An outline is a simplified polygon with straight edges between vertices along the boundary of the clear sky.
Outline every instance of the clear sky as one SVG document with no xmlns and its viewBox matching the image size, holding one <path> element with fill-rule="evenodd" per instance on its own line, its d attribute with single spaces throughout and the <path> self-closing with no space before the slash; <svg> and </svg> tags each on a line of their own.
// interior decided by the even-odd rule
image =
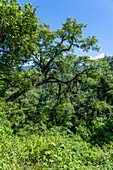
<svg viewBox="0 0 113 170">
<path fill-rule="evenodd" d="M 113 0 L 29 0 L 21 1 L 23 0 L 18 0 L 18 4 L 23 4 L 23 2 L 29 3 L 30 2 L 34 7 L 38 6 L 37 12 L 37 16 L 41 19 L 41 23 L 46 23 L 50 25 L 51 30 L 56 30 L 57 28 L 61 28 L 61 24 L 65 22 L 66 18 L 69 17 L 76 18 L 79 24 L 80 23 L 88 24 L 88 25 L 83 31 L 83 33 L 85 37 L 90 36 L 96 36 L 99 41 L 99 44 L 100 50 L 97 54 L 97 52 L 90 52 L 86 55 L 89 55 L 95 57 L 104 55 L 102 53 L 106 54 L 108 56 L 113 56 Z M 78 49 L 77 53 L 79 56 L 81 52 Z"/>
</svg>

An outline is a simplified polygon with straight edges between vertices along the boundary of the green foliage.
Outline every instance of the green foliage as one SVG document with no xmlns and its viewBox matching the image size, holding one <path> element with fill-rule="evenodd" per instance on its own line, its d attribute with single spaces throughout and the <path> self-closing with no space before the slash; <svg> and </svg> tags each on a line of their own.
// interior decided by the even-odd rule
<svg viewBox="0 0 113 170">
<path fill-rule="evenodd" d="M 108 145 L 104 146 L 103 151 L 99 146 L 91 147 L 90 143 L 85 142 L 78 136 L 72 135 L 74 134 L 67 135 L 67 131 L 65 131 L 61 128 L 54 129 L 53 127 L 53 130 L 49 131 L 39 136 L 38 134 L 26 136 L 27 137 L 22 137 L 12 136 L 12 138 L 8 138 L 1 143 L 1 151 L 0 168 L 5 169 L 41 169 L 94 169 L 112 169 L 113 163 L 113 162 L 112 155 L 113 157 L 112 149 L 113 145 L 112 143 Z"/>
<path fill-rule="evenodd" d="M 30 3 L 28 4 L 24 3 L 24 8 L 23 10 L 22 6 L 17 3 L 17 0 L 12 1 L 4 0 L 6 1 L 2 0 L 0 2 L 0 96 L 4 96 L 5 92 L 11 87 L 15 87 L 15 88 L 19 86 L 19 81 L 17 80 L 20 80 L 20 92 L 18 96 L 22 93 L 21 85 L 22 87 L 22 84 L 25 92 L 25 85 L 29 86 L 29 71 L 27 76 L 24 75 L 25 81 L 24 83 L 19 76 L 23 74 L 22 72 L 21 74 L 21 66 L 31 60 L 31 56 L 32 57 L 34 53 L 37 53 L 37 47 L 35 44 L 37 40 L 37 29 L 39 29 L 38 25 L 39 21 L 38 17 L 36 17 L 36 12 L 37 6 L 35 9 Z M 31 79 L 31 74 L 30 77 Z M 14 100 L 14 95 L 13 98 Z"/>
<path fill-rule="evenodd" d="M 96 144 L 97 142 L 100 146 L 104 146 L 103 145 L 111 143 L 112 140 L 113 142 L 113 120 L 109 119 L 107 120 L 106 120 L 102 122 L 103 121 L 97 121 L 99 120 L 94 121 L 94 125 L 92 127 L 92 131 L 91 138 L 90 140 L 92 144 Z"/>
<path fill-rule="evenodd" d="M 36 31 L 38 29 L 38 25 L 39 19 L 35 16 L 36 12 L 36 8 L 33 9 L 33 6 L 30 4 L 24 4 L 24 8 L 23 10 L 22 6 L 17 3 L 17 0 L 12 1 L 12 0 L 8 2 L 8 0 L 1 0 L 0 3 L 0 29 L 0 68 L 1 70 L 6 72 L 13 68 L 18 66 L 18 64 L 25 63 L 32 55 L 34 51 L 36 51 L 34 44 L 35 41 L 37 36 Z M 8 64 L 8 69 L 7 67 Z"/>
<path fill-rule="evenodd" d="M 28 4 L 24 3 L 24 9 L 15 1 L 2 0 L 0 3 L 0 98 L 0 169 L 70 169 L 74 170 L 81 169 L 112 169 L 113 165 L 113 129 L 113 70 L 112 63 L 113 57 L 106 57 L 103 59 L 95 60 L 91 60 L 89 56 L 78 56 L 75 53 L 75 47 L 87 52 L 89 49 L 98 51 L 97 40 L 95 36 L 83 38 L 82 30 L 86 25 L 77 23 L 77 19 L 67 18 L 66 22 L 62 24 L 62 28 L 52 32 L 48 24 L 39 24 L 39 20 L 36 16 L 36 9 L 30 3 Z M 28 70 L 22 70 L 22 65 L 32 60 L 32 66 Z"/>
<path fill-rule="evenodd" d="M 12 134 L 11 123 L 7 118 L 7 114 L 3 111 L 5 107 L 6 106 L 4 101 L 0 100 L 0 140 L 5 140 L 5 138 L 6 138 Z"/>
<path fill-rule="evenodd" d="M 13 91 L 12 95 L 5 101 L 13 101 L 21 95 L 25 93 L 29 90 L 34 86 L 40 86 L 49 83 L 54 84 L 56 83 L 59 87 L 59 98 L 61 91 L 62 85 L 69 88 L 74 81 L 78 82 L 78 78 L 80 81 L 84 73 L 89 77 L 95 69 L 96 75 L 98 75 L 99 67 L 101 64 L 96 61 L 92 61 L 86 56 L 78 57 L 74 53 L 74 47 L 84 50 L 82 51 L 87 51 L 90 49 L 98 51 L 97 40 L 94 36 L 92 37 L 82 38 L 82 29 L 87 26 L 83 24 L 84 23 L 79 24 L 76 19 L 67 18 L 66 23 L 62 24 L 62 28 L 55 31 L 51 31 L 49 25 L 45 24 L 38 25 L 39 19 L 35 16 L 36 12 L 36 8 L 33 8 L 31 4 L 24 4 L 24 10 L 21 5 L 17 4 L 17 0 L 13 1 L 1 1 L 1 22 L 0 31 L 2 41 L 0 45 L 1 47 L 0 57 L 1 65 L 0 86 L 0 90 L 1 96 L 4 96 L 6 91 L 11 87 L 18 88 L 17 91 Z M 24 74 L 22 73 L 21 68 L 22 64 L 24 64 L 29 61 L 32 61 L 34 69 L 37 74 L 29 75 L 30 73 L 29 71 Z M 82 62 L 83 66 L 81 71 L 78 68 Z M 90 71 L 90 75 L 88 75 L 88 71 Z"/>
</svg>

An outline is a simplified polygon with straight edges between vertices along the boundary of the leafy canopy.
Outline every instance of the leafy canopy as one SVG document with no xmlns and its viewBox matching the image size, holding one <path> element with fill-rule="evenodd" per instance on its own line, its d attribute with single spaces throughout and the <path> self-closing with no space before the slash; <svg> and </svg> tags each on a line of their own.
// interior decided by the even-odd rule
<svg viewBox="0 0 113 170">
<path fill-rule="evenodd" d="M 35 50 L 35 53 L 37 49 L 34 43 L 36 40 L 37 36 L 36 31 L 38 28 L 38 24 L 39 20 L 37 16 L 36 18 L 36 12 L 37 6 L 35 9 L 30 3 L 28 4 L 24 3 L 24 8 L 23 10 L 22 6 L 17 3 L 17 0 L 11 0 L 9 3 L 8 0 L 2 0 L 0 3 L 0 71 L 5 71 L 9 70 L 9 72 L 12 68 L 17 67 L 21 64 L 26 63 L 31 57 Z"/>
<path fill-rule="evenodd" d="M 89 49 L 98 51 L 97 40 L 94 36 L 85 38 L 82 37 L 82 29 L 87 26 L 82 23 L 80 25 L 75 19 L 67 18 L 66 22 L 62 26 L 62 28 L 55 31 L 51 31 L 49 24 L 42 24 L 38 25 L 39 20 L 36 16 L 36 11 L 37 7 L 35 8 L 30 4 L 24 4 L 24 9 L 22 9 L 22 6 L 17 4 L 17 1 L 9 1 L 11 2 L 1 0 L 0 35 L 0 69 L 1 74 L 0 77 L 0 92 L 2 97 L 8 88 L 17 88 L 13 91 L 12 95 L 7 98 L 7 101 L 12 101 L 30 89 L 35 86 L 40 86 L 44 84 L 51 83 L 57 84 L 59 88 L 58 97 L 59 98 L 61 91 L 62 85 L 64 85 L 69 89 L 73 83 L 76 83 L 82 80 L 84 77 L 98 75 L 95 71 L 100 71 L 101 63 L 96 61 L 90 60 L 89 56 L 77 56 L 75 53 L 75 48 L 78 48 L 84 51 L 88 52 Z M 22 64 L 24 64 L 29 61 L 32 61 L 34 69 L 31 68 L 28 72 L 26 71 L 23 72 L 21 69 Z"/>
</svg>

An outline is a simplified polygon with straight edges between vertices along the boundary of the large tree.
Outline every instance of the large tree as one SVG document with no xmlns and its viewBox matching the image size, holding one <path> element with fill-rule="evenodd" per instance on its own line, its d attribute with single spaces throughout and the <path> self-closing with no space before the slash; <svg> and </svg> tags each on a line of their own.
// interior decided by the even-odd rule
<svg viewBox="0 0 113 170">
<path fill-rule="evenodd" d="M 49 83 L 53 84 L 53 83 L 57 84 L 58 88 L 57 93 L 59 102 L 62 91 L 62 85 L 69 90 L 73 85 L 73 84 L 77 86 L 77 82 L 82 82 L 84 78 L 88 77 L 97 76 L 100 71 L 100 63 L 96 61 L 92 60 L 87 56 L 77 56 L 75 53 L 75 48 L 78 48 L 84 51 L 88 52 L 89 49 L 94 50 L 99 50 L 97 45 L 97 40 L 94 36 L 85 38 L 82 37 L 82 29 L 87 26 L 82 23 L 80 25 L 75 19 L 67 18 L 66 22 L 62 26 L 62 28 L 55 31 L 51 31 L 49 25 L 45 24 L 38 25 L 38 19 L 35 14 L 36 8 L 33 8 L 31 4 L 26 4 L 23 10 L 21 6 L 22 5 L 18 5 L 16 0 L 14 1 L 2 1 L 1 4 L 0 33 L 1 37 L 0 46 L 0 70 L 1 74 L 0 79 L 0 92 L 2 96 L 6 90 L 11 87 L 14 90 L 10 96 L 5 101 L 12 101 L 32 88 L 38 86 Z M 29 61 L 32 61 L 33 65 L 32 64 L 33 70 L 32 68 L 28 71 L 22 71 L 21 68 L 22 64 L 24 64 Z"/>
</svg>

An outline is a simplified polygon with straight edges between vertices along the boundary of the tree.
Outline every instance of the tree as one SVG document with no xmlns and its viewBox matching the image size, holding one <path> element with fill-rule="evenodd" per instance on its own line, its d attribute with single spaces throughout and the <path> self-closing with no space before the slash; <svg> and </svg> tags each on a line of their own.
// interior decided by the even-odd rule
<svg viewBox="0 0 113 170">
<path fill-rule="evenodd" d="M 22 6 L 17 3 L 17 0 L 11 0 L 10 2 L 7 0 L 1 0 L 0 3 L 0 91 L 1 97 L 4 93 L 6 89 L 7 90 L 10 86 L 14 86 L 12 84 L 12 74 L 16 69 L 16 71 L 21 70 L 21 65 L 24 64 L 29 61 L 33 54 L 37 52 L 37 48 L 35 45 L 37 35 L 36 31 L 38 30 L 38 25 L 39 19 L 35 16 L 37 7 L 35 9 L 30 3 L 28 4 L 24 3 L 24 8 L 23 10 Z"/>
<path fill-rule="evenodd" d="M 34 44 L 34 43 L 36 40 L 37 36 L 36 32 L 38 28 L 38 24 L 39 20 L 38 17 L 35 16 L 37 7 L 35 8 L 30 4 L 28 4 L 24 3 L 24 9 L 22 9 L 22 6 L 18 4 L 17 5 L 17 0 L 11 0 L 9 3 L 8 0 L 2 0 L 0 3 L 0 29 L 0 70 L 5 71 L 12 69 L 13 67 L 17 67 L 21 64 L 23 64 L 27 62 L 31 57 L 33 54 L 35 50 L 36 53 L 36 47 Z"/>
<path fill-rule="evenodd" d="M 66 22 L 62 25 L 62 29 L 58 29 L 55 31 L 50 31 L 49 25 L 45 24 L 40 24 L 38 27 L 38 22 L 35 12 L 36 8 L 32 9 L 32 5 L 25 4 L 25 9 L 23 10 L 21 6 L 17 4 L 17 1 L 2 1 L 1 6 L 2 7 L 1 14 L 6 17 L 1 17 L 1 41 L 1 50 L 0 57 L 2 72 L 0 80 L 2 83 L 1 95 L 9 88 L 14 88 L 14 90 L 10 96 L 5 101 L 13 101 L 21 95 L 28 91 L 33 87 L 41 86 L 41 85 L 49 83 L 52 84 L 56 84 L 58 88 L 57 92 L 58 103 L 60 103 L 60 98 L 62 91 L 62 86 L 67 90 L 71 89 L 72 86 L 82 81 L 85 77 L 94 75 L 96 71 L 100 71 L 100 63 L 96 61 L 92 60 L 87 56 L 77 56 L 74 51 L 75 48 L 78 48 L 82 50 L 87 52 L 89 49 L 94 50 L 99 50 L 97 45 L 97 40 L 94 36 L 92 37 L 82 38 L 82 30 L 86 25 L 77 23 L 76 19 L 67 18 Z M 21 71 L 21 65 L 32 60 L 34 68 L 28 71 Z M 4 76 L 5 71 L 3 70 L 7 70 L 5 75 Z M 9 69 L 11 70 L 9 75 Z"/>
</svg>

